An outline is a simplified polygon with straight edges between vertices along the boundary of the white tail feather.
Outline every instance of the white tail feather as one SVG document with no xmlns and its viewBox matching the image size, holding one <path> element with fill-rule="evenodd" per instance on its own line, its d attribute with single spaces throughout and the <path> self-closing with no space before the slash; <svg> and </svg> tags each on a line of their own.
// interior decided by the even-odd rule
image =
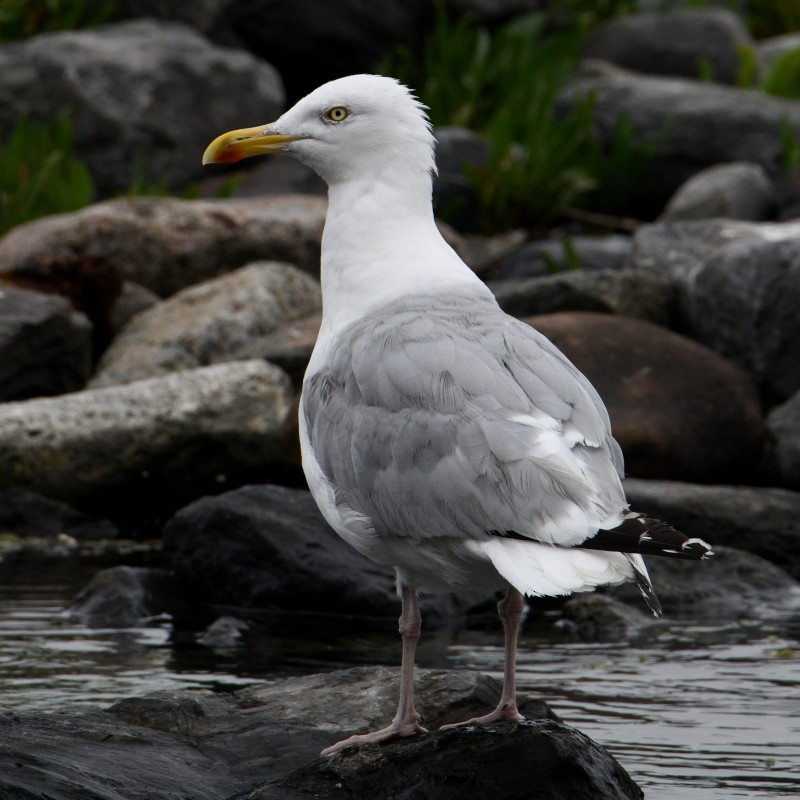
<svg viewBox="0 0 800 800">
<path fill-rule="evenodd" d="M 576 592 L 589 591 L 600 585 L 621 583 L 633 577 L 633 567 L 626 554 L 558 547 L 530 541 L 498 537 L 476 544 L 491 561 L 503 578 L 524 595 L 533 596 L 560 596 Z"/>
</svg>

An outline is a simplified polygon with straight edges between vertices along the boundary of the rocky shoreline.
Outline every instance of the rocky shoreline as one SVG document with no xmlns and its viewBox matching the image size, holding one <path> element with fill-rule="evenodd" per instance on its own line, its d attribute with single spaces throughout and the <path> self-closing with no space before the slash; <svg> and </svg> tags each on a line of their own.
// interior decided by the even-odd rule
<svg viewBox="0 0 800 800">
<path fill-rule="evenodd" d="M 46 118 L 70 98 L 77 152 L 84 155 L 102 197 L 86 209 L 32 220 L 0 236 L 0 572 L 13 569 L 19 548 L 68 549 L 77 542 L 161 538 L 167 562 L 156 569 L 121 564 L 100 574 L 75 600 L 70 613 L 89 627 L 127 627 L 163 613 L 178 619 L 190 607 L 210 621 L 206 637 L 233 635 L 257 612 L 330 613 L 390 619 L 398 613 L 392 580 L 333 535 L 312 502 L 299 469 L 296 410 L 301 379 L 320 324 L 319 249 L 327 204 L 316 178 L 292 163 L 275 161 L 248 169 L 231 199 L 211 199 L 221 179 L 207 178 L 201 199 L 112 197 L 131 183 L 137 151 L 173 186 L 198 179 L 202 148 L 220 131 L 276 116 L 296 94 L 336 74 L 365 70 L 392 41 L 412 45 L 431 20 L 424 3 L 377 3 L 365 18 L 347 9 L 337 30 L 341 59 L 329 59 L 324 19 L 307 14 L 301 36 L 277 39 L 261 3 L 161 4 L 120 2 L 119 18 L 94 30 L 45 34 L 0 46 L 0 125 L 10 126 L 24 110 Z M 558 96 L 560 115 L 592 93 L 595 134 L 610 146 L 620 118 L 629 119 L 634 137 L 660 142 L 639 192 L 640 219 L 561 219 L 553 229 L 481 235 L 475 191 L 466 176 L 487 162 L 490 145 L 472 130 L 438 129 L 437 209 L 458 208 L 441 226 L 448 241 L 492 288 L 503 308 L 543 331 L 588 375 L 603 396 L 626 457 L 628 498 L 634 507 L 714 543 L 720 555 L 707 565 L 652 564 L 653 579 L 668 615 L 723 621 L 780 612 L 800 594 L 800 187 L 797 167 L 785 167 L 786 132 L 800 138 L 800 104 L 736 86 L 737 52 L 751 47 L 763 72 L 787 41 L 756 42 L 732 12 L 706 9 L 635 15 L 603 24 L 586 45 L 584 62 Z M 505 786 L 496 798 L 641 798 L 641 793 L 610 755 L 530 700 L 525 724 L 457 731 L 315 759 L 324 745 L 391 715 L 391 671 L 358 669 L 276 683 L 231 696 L 183 692 L 120 702 L 110 709 L 49 715 L 6 711 L 1 719 L 0 794 L 16 798 L 202 798 L 411 797 L 463 797 L 465 786 Z M 624 589 L 562 603 L 560 622 L 579 639 L 623 637 L 644 624 L 635 590 Z M 419 688 L 433 725 L 493 704 L 494 682 L 468 673 L 424 673 Z M 425 598 L 425 625 L 460 624 L 493 598 Z M 489 23 L 512 17 L 519 3 L 498 3 Z M 710 65 L 714 80 L 698 80 L 700 60 Z M 305 48 L 327 51 L 310 69 Z"/>
</svg>

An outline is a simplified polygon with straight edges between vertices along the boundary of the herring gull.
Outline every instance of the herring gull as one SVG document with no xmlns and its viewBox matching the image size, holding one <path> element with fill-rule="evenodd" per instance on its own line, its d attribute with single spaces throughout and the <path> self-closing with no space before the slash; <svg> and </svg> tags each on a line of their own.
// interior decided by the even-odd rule
<svg viewBox="0 0 800 800">
<path fill-rule="evenodd" d="M 551 342 L 531 327 L 503 313 L 488 288 L 445 242 L 435 225 L 431 201 L 435 141 L 423 105 L 396 79 L 372 75 L 354 75 L 329 82 L 310 93 L 273 123 L 223 134 L 208 146 L 202 163 L 225 163 L 264 153 L 287 152 L 316 171 L 329 185 L 329 204 L 322 242 L 321 271 L 323 314 L 319 336 L 304 378 L 299 419 L 304 471 L 311 491 L 327 522 L 346 541 L 375 562 L 395 569 L 402 606 L 399 626 L 403 644 L 398 714 L 385 729 L 347 738 L 322 752 L 329 753 L 352 743 L 386 741 L 425 732 L 413 701 L 414 656 L 421 624 L 417 592 L 507 589 L 498 607 L 506 638 L 503 690 L 497 709 L 471 723 L 522 719 L 516 705 L 515 656 L 524 596 L 560 596 L 633 579 L 655 616 L 661 612 L 641 554 L 701 559 L 711 553 L 708 544 L 630 510 L 622 488 L 623 459 L 603 403 L 591 384 Z"/>
</svg>

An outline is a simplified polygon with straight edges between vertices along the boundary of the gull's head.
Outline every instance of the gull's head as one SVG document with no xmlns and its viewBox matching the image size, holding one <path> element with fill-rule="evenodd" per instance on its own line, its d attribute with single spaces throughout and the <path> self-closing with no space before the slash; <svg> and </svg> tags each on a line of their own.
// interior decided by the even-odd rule
<svg viewBox="0 0 800 800">
<path fill-rule="evenodd" d="M 372 179 L 383 173 L 398 175 L 418 173 L 428 176 L 435 171 L 433 134 L 424 108 L 407 88 L 394 79 L 375 75 L 352 75 L 324 84 L 299 101 L 275 122 L 225 133 L 213 141 L 204 152 L 203 163 L 230 163 L 255 155 L 282 152 L 292 155 L 316 171 L 329 185 L 363 177 Z"/>
</svg>

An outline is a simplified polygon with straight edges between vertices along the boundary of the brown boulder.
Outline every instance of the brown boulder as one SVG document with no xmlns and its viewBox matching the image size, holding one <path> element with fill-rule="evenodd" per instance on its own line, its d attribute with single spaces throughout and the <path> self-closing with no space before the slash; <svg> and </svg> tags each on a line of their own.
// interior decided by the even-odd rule
<svg viewBox="0 0 800 800">
<path fill-rule="evenodd" d="M 136 283 L 163 297 L 256 260 L 286 260 L 314 276 L 319 273 L 319 252 L 327 205 L 326 198 L 309 195 L 291 195 L 256 199 L 228 200 L 185 200 L 157 197 L 119 199 L 96 204 L 76 212 L 47 217 L 16 227 L 0 240 L 0 274 L 17 284 L 69 296 L 81 311 L 89 302 L 83 299 L 87 272 L 103 288 L 102 303 L 106 315 L 121 291 L 124 279 Z"/>
<path fill-rule="evenodd" d="M 626 473 L 633 477 L 708 482 L 731 482 L 744 479 L 758 467 L 767 435 L 756 391 L 749 377 L 735 365 L 700 344 L 651 323 L 615 315 L 584 312 L 565 312 L 529 317 L 524 319 L 556 344 L 591 381 L 608 407 L 614 433 L 625 454 Z"/>
</svg>

